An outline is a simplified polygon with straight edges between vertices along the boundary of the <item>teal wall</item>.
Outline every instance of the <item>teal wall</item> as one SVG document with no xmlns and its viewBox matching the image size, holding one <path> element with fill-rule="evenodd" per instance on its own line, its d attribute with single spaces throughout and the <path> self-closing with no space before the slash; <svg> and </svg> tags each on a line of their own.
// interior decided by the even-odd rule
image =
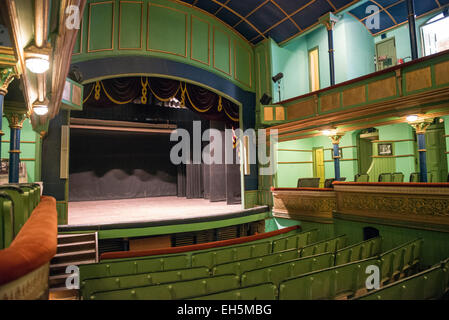
<svg viewBox="0 0 449 320">
<path fill-rule="evenodd" d="M 33 130 L 29 119 L 26 119 L 23 124 L 23 127 L 21 131 L 20 157 L 21 161 L 25 162 L 27 170 L 27 174 L 28 182 L 40 181 L 40 169 L 36 166 L 39 166 L 39 154 L 37 148 L 40 148 L 40 136 Z M 4 116 L 2 122 L 2 130 L 5 134 L 2 138 L 1 159 L 9 159 L 10 139 L 10 131 L 8 121 Z"/>
<path fill-rule="evenodd" d="M 278 143 L 277 154 L 277 159 L 278 165 L 276 173 L 276 187 L 296 187 L 298 178 L 308 178 L 313 177 L 313 148 L 324 148 L 324 153 L 325 179 L 335 178 L 334 165 L 332 154 L 332 150 L 333 146 L 331 140 L 326 136 L 317 136 L 309 138 L 287 141 Z M 353 181 L 354 177 L 358 172 L 357 157 L 357 145 L 355 132 L 346 132 L 339 143 L 342 148 L 342 158 L 340 162 L 341 177 L 346 177 L 346 181 Z M 307 162 L 305 163 L 291 163 L 293 162 Z"/>
</svg>

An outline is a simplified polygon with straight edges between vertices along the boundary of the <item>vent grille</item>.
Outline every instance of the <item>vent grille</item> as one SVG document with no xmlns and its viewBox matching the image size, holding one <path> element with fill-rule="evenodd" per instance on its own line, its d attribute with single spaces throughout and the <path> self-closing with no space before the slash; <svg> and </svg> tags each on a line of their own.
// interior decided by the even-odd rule
<svg viewBox="0 0 449 320">
<path fill-rule="evenodd" d="M 234 239 L 238 237 L 239 230 L 239 226 L 228 226 L 230 227 L 226 227 L 218 229 L 217 234 L 217 239 L 218 241 L 225 240 Z"/>
<path fill-rule="evenodd" d="M 107 252 L 126 251 L 128 250 L 128 241 L 124 239 L 100 239 L 102 240 L 98 240 L 98 248 L 100 256 L 103 253 Z"/>
<path fill-rule="evenodd" d="M 172 244 L 174 247 L 191 245 L 195 244 L 195 237 L 194 233 L 183 233 L 181 234 L 175 234 L 172 239 Z"/>
</svg>

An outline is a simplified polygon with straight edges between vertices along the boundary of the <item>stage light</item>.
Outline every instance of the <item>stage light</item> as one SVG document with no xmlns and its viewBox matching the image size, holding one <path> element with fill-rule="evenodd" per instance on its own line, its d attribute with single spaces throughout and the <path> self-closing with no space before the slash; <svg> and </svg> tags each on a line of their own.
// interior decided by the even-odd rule
<svg viewBox="0 0 449 320">
<path fill-rule="evenodd" d="M 419 117 L 416 115 L 410 115 L 406 117 L 406 118 L 408 122 L 413 122 L 417 121 Z"/>
<path fill-rule="evenodd" d="M 282 79 L 284 75 L 283 74 L 281 71 L 280 73 L 279 73 L 272 77 L 272 81 L 275 83 Z"/>
<path fill-rule="evenodd" d="M 26 62 L 26 67 L 32 72 L 38 74 L 46 72 L 49 68 L 50 64 L 48 60 L 40 57 L 35 57 L 31 58 L 27 58 L 25 64 Z"/>
<path fill-rule="evenodd" d="M 48 101 L 41 102 L 39 101 L 35 101 L 37 102 L 33 103 L 33 112 L 38 115 L 44 115 L 48 113 Z"/>
<path fill-rule="evenodd" d="M 260 98 L 260 103 L 263 105 L 267 105 L 271 103 L 272 97 L 265 93 L 264 93 L 261 99 Z"/>
</svg>

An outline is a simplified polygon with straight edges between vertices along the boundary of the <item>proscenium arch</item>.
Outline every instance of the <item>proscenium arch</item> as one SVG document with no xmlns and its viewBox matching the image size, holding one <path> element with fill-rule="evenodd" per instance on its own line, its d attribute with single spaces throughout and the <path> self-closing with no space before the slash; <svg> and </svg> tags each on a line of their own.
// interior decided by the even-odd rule
<svg viewBox="0 0 449 320">
<path fill-rule="evenodd" d="M 255 120 L 255 93 L 244 90 L 228 80 L 208 71 L 197 67 L 166 59 L 144 56 L 118 56 L 114 57 L 102 58 L 73 63 L 72 66 L 78 67 L 82 74 L 83 78 L 83 84 L 89 83 L 100 80 L 123 77 L 144 76 L 151 76 L 179 80 L 200 86 L 212 91 L 230 100 L 239 106 L 239 125 L 244 130 L 251 128 L 255 128 L 256 121 Z M 244 175 L 242 180 L 242 204 L 244 204 L 244 191 L 258 190 L 258 166 L 251 164 L 250 175 Z"/>
</svg>

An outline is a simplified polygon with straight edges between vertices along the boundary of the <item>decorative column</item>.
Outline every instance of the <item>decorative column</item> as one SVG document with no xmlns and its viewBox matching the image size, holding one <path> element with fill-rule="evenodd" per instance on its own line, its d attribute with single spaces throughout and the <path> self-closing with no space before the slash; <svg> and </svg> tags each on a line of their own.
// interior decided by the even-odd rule
<svg viewBox="0 0 449 320">
<path fill-rule="evenodd" d="M 22 113 L 16 112 L 12 112 L 5 115 L 8 120 L 10 129 L 10 133 L 9 168 L 9 183 L 19 183 L 19 176 L 20 154 L 20 134 L 24 120 L 25 120 L 27 115 Z"/>
<path fill-rule="evenodd" d="M 333 14 L 329 12 L 329 13 L 325 15 L 320 18 L 320 22 L 325 25 L 328 32 L 328 39 L 329 57 L 330 79 L 330 84 L 331 86 L 335 85 L 335 69 L 334 52 L 333 29 L 335 25 L 338 21 L 338 18 Z"/>
<path fill-rule="evenodd" d="M 343 134 L 335 134 L 329 137 L 332 140 L 333 148 L 334 172 L 335 170 L 335 181 L 340 181 L 341 176 L 340 173 L 340 157 L 341 159 L 339 145 L 340 141 L 343 136 Z"/>
<path fill-rule="evenodd" d="M 420 182 L 428 182 L 427 172 L 426 157 L 426 148 L 425 133 L 427 129 L 432 123 L 434 119 L 422 119 L 415 122 L 411 122 L 410 124 L 416 131 L 417 136 L 418 148 L 420 164 Z"/>
<path fill-rule="evenodd" d="M 411 49 L 412 60 L 414 60 L 418 58 L 418 47 L 417 43 L 416 26 L 415 28 L 416 22 L 414 4 L 414 0 L 407 0 L 406 3 L 407 3 L 408 15 L 409 33 L 410 37 Z"/>
<path fill-rule="evenodd" d="M 15 75 L 12 67 L 7 67 L 9 68 L 0 69 L 0 157 L 1 155 L 1 145 L 2 135 L 3 137 L 4 133 L 2 130 L 2 121 L 4 105 L 4 100 L 5 96 L 8 92 L 7 89 L 9 85 L 13 80 Z"/>
</svg>

